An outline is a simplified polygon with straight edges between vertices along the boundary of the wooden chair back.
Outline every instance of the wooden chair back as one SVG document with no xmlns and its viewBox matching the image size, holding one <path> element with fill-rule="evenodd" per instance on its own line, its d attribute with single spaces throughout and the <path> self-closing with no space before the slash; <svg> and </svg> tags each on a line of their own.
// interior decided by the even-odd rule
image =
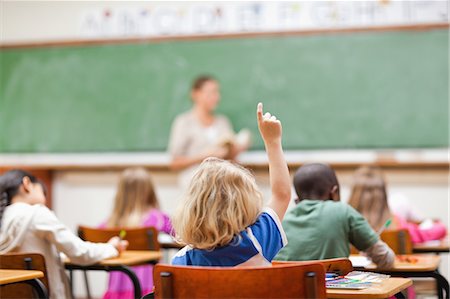
<svg viewBox="0 0 450 299">
<path fill-rule="evenodd" d="M 40 271 L 44 273 L 44 277 L 40 278 L 41 281 L 47 289 L 48 292 L 50 292 L 50 288 L 46 269 L 45 258 L 41 254 L 35 253 L 10 253 L 6 254 L 0 255 L 0 269 L 30 270 L 36 270 Z M 34 298 L 32 286 L 25 284 L 15 284 L 11 285 L 3 286 L 0 292 L 2 298 L 9 298 L 13 299 L 24 298 Z"/>
<path fill-rule="evenodd" d="M 308 264 L 312 262 L 319 263 L 323 266 L 326 273 L 336 273 L 340 275 L 345 275 L 354 270 L 351 261 L 347 258 L 336 258 L 334 259 L 329 259 L 310 261 L 272 261 L 272 265 L 276 266 L 280 265 L 295 264 L 300 265 L 304 264 Z"/>
<path fill-rule="evenodd" d="M 147 250 L 160 251 L 160 246 L 158 240 L 158 231 L 154 227 L 134 228 L 109 228 L 103 229 L 95 228 L 84 226 L 79 226 L 78 231 L 80 238 L 86 241 L 95 242 L 106 242 L 110 239 L 115 236 L 119 236 L 121 231 L 123 230 L 127 233 L 123 239 L 128 241 L 129 245 L 127 249 L 132 250 Z"/>
<path fill-rule="evenodd" d="M 235 267 L 231 268 L 176 266 L 157 264 L 154 269 L 155 297 L 160 299 L 165 298 L 326 298 L 325 279 L 325 272 L 323 266 L 317 263 L 298 265 L 279 265 L 272 267 Z"/>
<path fill-rule="evenodd" d="M 394 230 L 386 230 L 380 234 L 380 238 L 397 254 L 412 254 L 413 250 L 413 245 L 410 234 L 407 229 L 398 229 Z"/>
</svg>

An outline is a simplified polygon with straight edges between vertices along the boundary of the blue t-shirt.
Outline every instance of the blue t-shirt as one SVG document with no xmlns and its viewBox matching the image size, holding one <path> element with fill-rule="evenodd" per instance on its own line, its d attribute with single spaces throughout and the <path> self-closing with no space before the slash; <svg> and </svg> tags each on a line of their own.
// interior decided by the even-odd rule
<svg viewBox="0 0 450 299">
<path fill-rule="evenodd" d="M 172 265 L 207 266 L 223 266 L 227 267 L 238 266 L 258 266 L 269 265 L 273 258 L 277 255 L 278 251 L 287 244 L 287 239 L 277 214 L 271 208 L 265 208 L 263 212 L 258 218 L 256 222 L 240 233 L 240 235 L 235 237 L 231 243 L 225 246 L 211 250 L 205 250 L 192 248 L 188 245 L 182 249 L 172 258 Z"/>
</svg>

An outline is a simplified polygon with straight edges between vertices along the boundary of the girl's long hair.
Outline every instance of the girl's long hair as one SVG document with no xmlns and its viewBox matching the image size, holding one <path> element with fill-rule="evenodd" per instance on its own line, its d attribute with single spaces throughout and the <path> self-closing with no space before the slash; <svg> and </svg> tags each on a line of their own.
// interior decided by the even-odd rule
<svg viewBox="0 0 450 299">
<path fill-rule="evenodd" d="M 372 227 L 376 231 L 382 228 L 386 221 L 392 217 L 389 207 L 387 199 L 386 185 L 384 179 L 380 170 L 376 168 L 365 166 L 356 170 L 351 195 L 348 204 L 350 205 L 363 215 Z"/>
<path fill-rule="evenodd" d="M 107 227 L 136 227 L 142 225 L 142 217 L 152 208 L 159 208 L 159 204 L 156 195 L 151 175 L 143 168 L 129 168 L 122 173 L 119 180 L 117 192 L 115 196 L 115 201 L 113 210 L 111 215 L 107 222 Z"/>
</svg>

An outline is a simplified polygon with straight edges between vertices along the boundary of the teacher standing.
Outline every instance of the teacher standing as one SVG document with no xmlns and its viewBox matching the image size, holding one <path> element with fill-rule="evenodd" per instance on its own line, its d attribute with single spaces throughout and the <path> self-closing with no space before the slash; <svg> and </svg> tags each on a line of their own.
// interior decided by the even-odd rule
<svg viewBox="0 0 450 299">
<path fill-rule="evenodd" d="M 215 157 L 223 159 L 233 159 L 241 152 L 246 150 L 247 146 L 240 146 L 230 141 L 234 139 L 234 131 L 227 117 L 222 115 L 215 114 L 215 111 L 220 101 L 220 87 L 218 82 L 214 77 L 204 75 L 199 77 L 194 80 L 191 88 L 191 97 L 193 104 L 192 109 L 177 116 L 172 125 L 171 133 L 168 150 L 171 157 L 171 168 L 175 170 L 182 170 L 180 177 L 180 182 L 182 186 L 186 186 L 189 182 L 194 171 L 197 165 L 201 163 L 206 157 Z"/>
</svg>

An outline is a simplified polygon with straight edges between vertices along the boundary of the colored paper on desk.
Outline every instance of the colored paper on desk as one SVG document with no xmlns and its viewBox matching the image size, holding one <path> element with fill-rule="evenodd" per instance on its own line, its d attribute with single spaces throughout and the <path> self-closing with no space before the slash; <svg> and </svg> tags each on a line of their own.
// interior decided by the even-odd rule
<svg viewBox="0 0 450 299">
<path fill-rule="evenodd" d="M 328 281 L 326 281 L 326 288 L 337 289 L 364 289 L 368 288 L 373 284 L 369 282 L 360 282 L 350 279 L 345 278 L 341 278 L 339 279 Z"/>
<path fill-rule="evenodd" d="M 357 271 L 353 271 L 348 273 L 345 277 L 346 278 L 364 282 L 378 283 L 382 282 L 390 277 L 390 275 L 383 274 L 370 272 Z"/>
<path fill-rule="evenodd" d="M 352 271 L 345 276 L 344 277 L 340 276 L 335 276 L 335 279 L 332 279 L 333 275 L 328 273 L 326 275 L 326 288 L 343 289 L 365 289 L 372 286 L 374 284 L 383 282 L 383 281 L 391 276 L 377 273 L 356 271 Z"/>
</svg>

